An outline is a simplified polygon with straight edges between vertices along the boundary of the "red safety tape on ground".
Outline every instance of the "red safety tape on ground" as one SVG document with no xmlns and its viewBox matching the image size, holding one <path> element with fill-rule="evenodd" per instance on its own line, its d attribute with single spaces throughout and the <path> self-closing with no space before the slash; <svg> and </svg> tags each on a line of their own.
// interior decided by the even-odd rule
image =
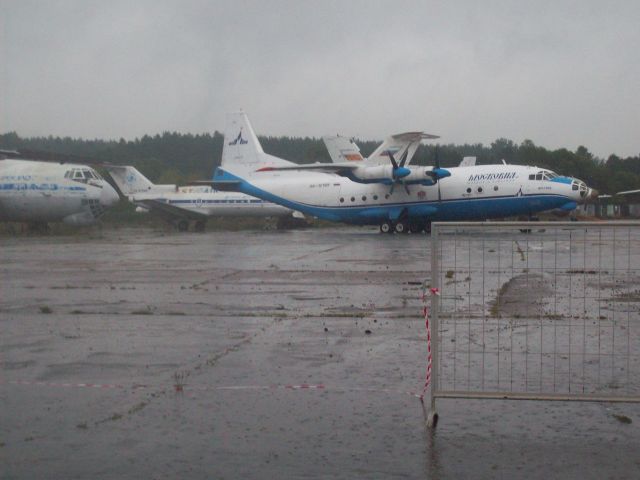
<svg viewBox="0 0 640 480">
<path fill-rule="evenodd" d="M 430 305 L 426 303 L 428 298 L 433 296 L 440 295 L 439 289 L 435 288 L 431 288 L 427 289 L 425 285 L 422 296 L 423 306 L 423 314 L 425 319 L 425 323 L 427 336 L 427 362 L 425 383 L 421 394 L 419 397 L 421 401 L 423 400 L 431 381 L 432 367 L 431 333 L 429 319 Z"/>
<path fill-rule="evenodd" d="M 195 385 L 197 386 L 184 385 L 180 386 L 176 385 L 171 386 L 179 391 L 184 390 L 249 390 L 272 389 L 299 390 L 318 389 L 327 388 L 322 384 L 288 384 L 286 385 L 261 385 L 219 386 Z M 150 385 L 135 384 L 131 385 L 87 383 L 64 383 L 17 380 L 5 382 L 9 384 L 50 387 L 59 388 L 91 388 L 114 389 L 141 389 L 154 387 Z M 156 386 L 156 388 L 161 388 L 161 386 Z"/>
</svg>

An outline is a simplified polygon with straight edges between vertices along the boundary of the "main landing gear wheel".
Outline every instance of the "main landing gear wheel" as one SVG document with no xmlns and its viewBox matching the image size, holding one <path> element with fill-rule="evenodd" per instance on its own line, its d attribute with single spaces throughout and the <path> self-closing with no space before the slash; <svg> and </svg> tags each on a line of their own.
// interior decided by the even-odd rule
<svg viewBox="0 0 640 480">
<path fill-rule="evenodd" d="M 406 233 L 408 232 L 408 227 L 406 222 L 404 221 L 398 221 L 395 226 L 395 232 L 399 234 Z"/>
<path fill-rule="evenodd" d="M 385 221 L 380 224 L 380 232 L 383 233 L 393 233 L 393 225 L 392 223 L 388 221 Z"/>
</svg>

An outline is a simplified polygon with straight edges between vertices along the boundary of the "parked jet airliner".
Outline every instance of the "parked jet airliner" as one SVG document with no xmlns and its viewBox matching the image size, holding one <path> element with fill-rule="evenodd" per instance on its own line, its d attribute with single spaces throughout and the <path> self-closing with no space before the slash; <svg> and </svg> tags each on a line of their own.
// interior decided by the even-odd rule
<svg viewBox="0 0 640 480">
<path fill-rule="evenodd" d="M 408 167 L 410 158 L 407 152 L 386 152 L 387 164 L 380 163 L 378 154 L 372 164 L 363 161 L 300 165 L 264 153 L 245 113 L 228 114 L 221 166 L 216 170 L 212 183 L 215 188 L 238 191 L 274 202 L 322 219 L 355 224 L 378 224 L 382 232 L 399 232 L 429 230 L 431 221 L 462 220 L 480 220 L 518 215 L 530 215 L 551 209 L 574 210 L 578 203 L 597 196 L 597 192 L 578 179 L 559 175 L 549 170 L 536 167 L 501 164 L 496 165 L 464 166 L 445 169 L 438 167 Z M 421 133 L 420 138 L 438 138 Z"/>
<path fill-rule="evenodd" d="M 137 206 L 137 212 L 145 212 L 152 211 L 157 213 L 173 224 L 181 231 L 187 231 L 190 220 L 195 222 L 194 227 L 196 231 L 204 231 L 207 218 L 212 216 L 255 217 L 282 217 L 292 215 L 292 210 L 283 206 L 239 193 L 219 192 L 208 186 L 193 186 L 155 185 L 133 166 L 106 165 L 105 167 L 122 193 L 133 203 Z"/>
<path fill-rule="evenodd" d="M 8 158 L 0 160 L 0 221 L 26 222 L 34 226 L 45 229 L 48 222 L 63 222 L 67 224 L 80 226 L 91 225 L 103 214 L 106 208 L 116 203 L 120 199 L 114 188 L 101 177 L 99 173 L 86 165 Z M 0 151 L 3 156 L 19 156 L 18 152 Z"/>
</svg>

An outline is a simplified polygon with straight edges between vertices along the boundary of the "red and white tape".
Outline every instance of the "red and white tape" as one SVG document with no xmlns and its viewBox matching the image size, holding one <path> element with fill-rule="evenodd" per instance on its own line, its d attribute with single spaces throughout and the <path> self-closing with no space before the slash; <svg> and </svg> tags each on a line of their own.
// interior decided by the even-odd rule
<svg viewBox="0 0 640 480">
<path fill-rule="evenodd" d="M 427 302 L 428 298 L 434 296 L 439 296 L 440 292 L 438 288 L 428 288 L 424 287 L 422 298 L 423 304 L 423 313 L 425 321 L 427 340 L 427 362 L 425 383 L 421 394 L 419 397 L 421 401 L 423 400 L 431 381 L 432 367 L 431 333 L 429 318 L 430 306 Z"/>
<path fill-rule="evenodd" d="M 177 390 L 261 390 L 270 389 L 299 390 L 322 389 L 326 388 L 324 384 L 288 384 L 284 385 L 247 385 L 231 386 L 183 385 L 172 385 Z M 154 387 L 152 385 L 134 384 L 130 385 L 114 384 L 86 383 L 63 383 L 35 381 L 16 380 L 5 382 L 9 384 L 50 387 L 59 388 L 87 388 L 110 389 L 141 389 Z M 156 386 L 156 388 L 161 388 L 161 386 Z"/>
</svg>

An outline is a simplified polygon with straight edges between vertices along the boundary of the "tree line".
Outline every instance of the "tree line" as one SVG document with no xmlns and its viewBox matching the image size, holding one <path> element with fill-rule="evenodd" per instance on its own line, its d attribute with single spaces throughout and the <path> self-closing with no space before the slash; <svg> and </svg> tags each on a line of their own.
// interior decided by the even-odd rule
<svg viewBox="0 0 640 480">
<path fill-rule="evenodd" d="M 181 183 L 209 178 L 220 162 L 223 144 L 223 135 L 217 131 L 212 133 L 197 134 L 170 132 L 128 140 L 89 140 L 66 137 L 22 137 L 14 132 L 0 134 L 0 149 L 9 149 L 48 152 L 75 157 L 89 163 L 132 164 L 151 180 L 157 183 Z M 613 194 L 620 191 L 640 189 L 640 155 L 622 158 L 611 154 L 606 160 L 596 157 L 582 145 L 573 152 L 565 148 L 549 150 L 527 139 L 519 144 L 501 137 L 489 145 L 477 144 L 464 144 L 420 145 L 412 164 L 433 165 L 437 156 L 442 167 L 457 166 L 464 156 L 476 156 L 478 164 L 500 163 L 504 160 L 510 164 L 533 165 L 550 169 L 559 174 L 580 178 L 602 193 Z M 330 158 L 322 140 L 314 137 L 271 137 L 258 137 L 266 153 L 299 163 L 329 162 Z M 363 155 L 368 156 L 379 145 L 380 141 L 364 141 L 356 139 Z"/>
</svg>

